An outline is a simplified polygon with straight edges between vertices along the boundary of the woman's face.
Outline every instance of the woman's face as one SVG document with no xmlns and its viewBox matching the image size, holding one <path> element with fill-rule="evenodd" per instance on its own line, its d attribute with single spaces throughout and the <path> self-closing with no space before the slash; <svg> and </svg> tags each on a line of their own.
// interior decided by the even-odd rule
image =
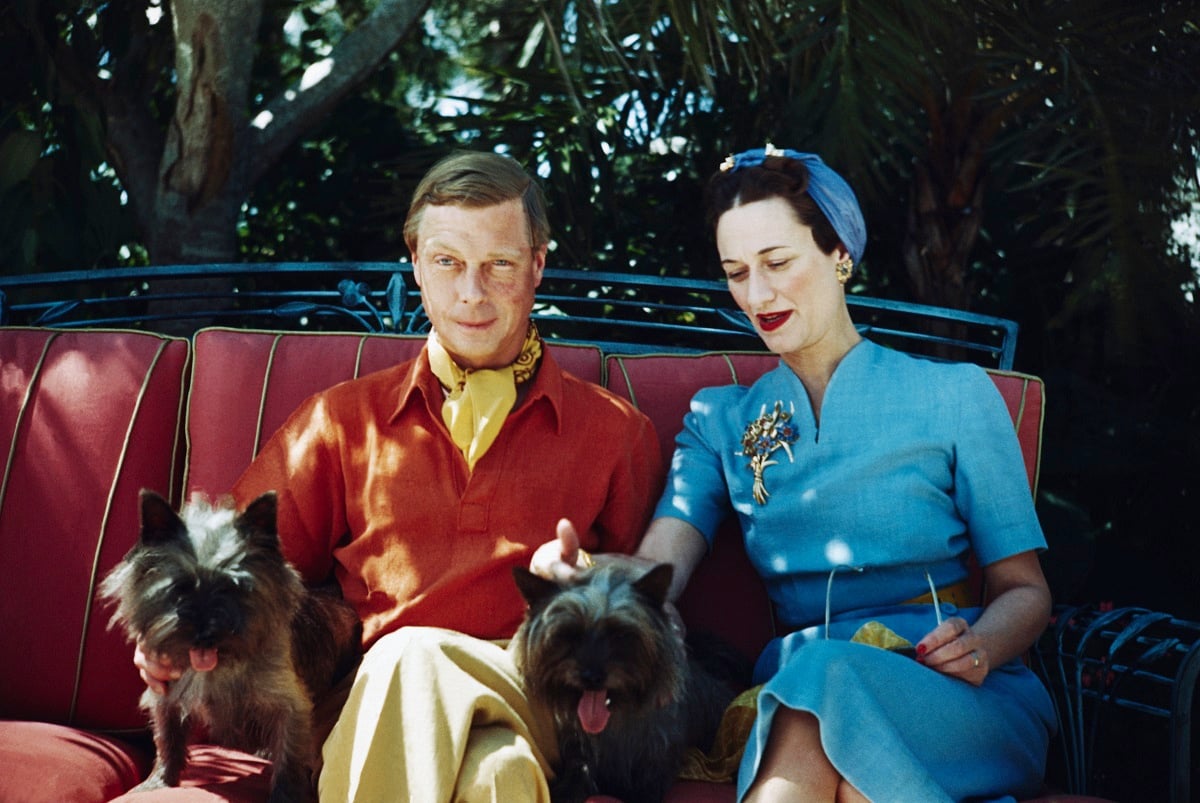
<svg viewBox="0 0 1200 803">
<path fill-rule="evenodd" d="M 823 253 L 814 241 L 811 228 L 803 224 L 786 201 L 776 197 L 731 208 L 719 217 L 716 229 L 716 244 L 731 295 L 752 322 L 767 347 L 780 356 L 800 355 L 815 346 L 849 335 L 845 328 L 849 324 L 843 287 L 836 277 L 835 264 L 847 255 L 840 245 L 830 254 Z"/>
</svg>

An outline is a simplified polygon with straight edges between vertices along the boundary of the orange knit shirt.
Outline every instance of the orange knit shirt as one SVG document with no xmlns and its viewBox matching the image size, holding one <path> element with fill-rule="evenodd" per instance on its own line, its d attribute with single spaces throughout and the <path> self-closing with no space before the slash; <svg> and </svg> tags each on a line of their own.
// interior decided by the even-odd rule
<svg viewBox="0 0 1200 803">
<path fill-rule="evenodd" d="M 611 393 L 562 371 L 547 352 L 525 397 L 509 415 L 499 436 L 471 473 L 441 419 L 443 392 L 423 352 L 414 360 L 336 386 L 305 401 L 267 443 L 237 483 L 233 493 L 240 505 L 270 489 L 278 492 L 279 530 L 284 553 L 309 582 L 321 582 L 332 572 L 363 620 L 365 646 L 403 625 L 441 626 L 488 639 L 511 637 L 526 607 L 511 577 L 512 566 L 527 565 L 534 549 L 554 537 L 556 520 L 569 517 L 581 533 L 584 549 L 600 552 L 632 552 L 645 529 L 666 472 L 650 420 Z"/>
</svg>

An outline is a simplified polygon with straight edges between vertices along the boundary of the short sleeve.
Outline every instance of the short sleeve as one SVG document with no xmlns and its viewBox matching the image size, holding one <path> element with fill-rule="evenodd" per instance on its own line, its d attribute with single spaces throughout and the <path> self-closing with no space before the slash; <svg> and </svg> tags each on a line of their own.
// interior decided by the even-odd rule
<svg viewBox="0 0 1200 803">
<path fill-rule="evenodd" d="M 985 566 L 1024 551 L 1046 549 L 1046 543 L 1035 509 L 1026 474 L 1024 461 L 1011 417 L 995 385 L 983 370 L 975 366 L 961 366 L 963 377 L 957 385 L 961 390 L 955 451 L 954 477 L 956 506 L 967 526 L 973 548 L 981 564 Z"/>
<path fill-rule="evenodd" d="M 681 519 L 696 528 L 711 545 L 719 526 L 731 511 L 720 451 L 719 433 L 720 424 L 713 413 L 734 406 L 728 392 L 734 388 L 708 388 L 700 391 L 693 397 L 681 431 L 676 439 L 676 445 L 663 494 L 655 510 L 655 518 L 670 517 Z"/>
</svg>

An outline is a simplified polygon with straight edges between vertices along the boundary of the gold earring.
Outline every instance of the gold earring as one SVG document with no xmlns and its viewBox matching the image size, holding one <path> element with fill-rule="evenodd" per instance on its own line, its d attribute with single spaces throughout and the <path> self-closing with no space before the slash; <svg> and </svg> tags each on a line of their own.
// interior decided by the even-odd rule
<svg viewBox="0 0 1200 803">
<path fill-rule="evenodd" d="M 836 276 L 840 284 L 846 284 L 852 274 L 854 266 L 853 259 L 848 256 L 836 264 L 835 271 Z"/>
</svg>

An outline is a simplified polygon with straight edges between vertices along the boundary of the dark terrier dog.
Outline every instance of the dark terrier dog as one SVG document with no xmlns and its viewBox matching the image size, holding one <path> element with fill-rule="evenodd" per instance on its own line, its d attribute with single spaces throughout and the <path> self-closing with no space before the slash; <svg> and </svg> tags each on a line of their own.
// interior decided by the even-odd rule
<svg viewBox="0 0 1200 803">
<path fill-rule="evenodd" d="M 510 647 L 530 697 L 553 712 L 561 757 L 550 792 L 555 803 L 574 803 L 594 794 L 614 795 L 626 803 L 659 803 L 678 773 L 686 749 L 693 745 L 707 750 L 726 707 L 735 695 L 732 676 L 720 678 L 708 671 L 690 651 L 663 607 L 674 569 L 663 563 L 647 571 L 616 563 L 606 563 L 581 573 L 574 581 L 560 585 L 517 566 L 513 575 L 530 608 Z"/>
<path fill-rule="evenodd" d="M 311 776 L 316 756 L 311 720 L 313 700 L 330 689 L 336 679 L 350 669 L 361 651 L 361 625 L 351 607 L 335 595 L 306 590 L 297 572 L 281 555 L 276 529 L 276 502 L 274 493 L 263 494 L 239 514 L 228 505 L 215 507 L 196 497 L 177 516 L 166 500 L 150 491 L 142 491 L 140 540 L 102 583 L 101 596 L 118 604 L 113 618 L 149 655 L 162 654 L 185 672 L 162 696 L 147 689 L 140 702 L 152 719 L 156 758 L 151 774 L 137 790 L 177 786 L 187 759 L 187 743 L 194 725 L 207 725 L 211 742 L 270 756 L 273 766 L 270 802 L 316 799 Z"/>
</svg>

